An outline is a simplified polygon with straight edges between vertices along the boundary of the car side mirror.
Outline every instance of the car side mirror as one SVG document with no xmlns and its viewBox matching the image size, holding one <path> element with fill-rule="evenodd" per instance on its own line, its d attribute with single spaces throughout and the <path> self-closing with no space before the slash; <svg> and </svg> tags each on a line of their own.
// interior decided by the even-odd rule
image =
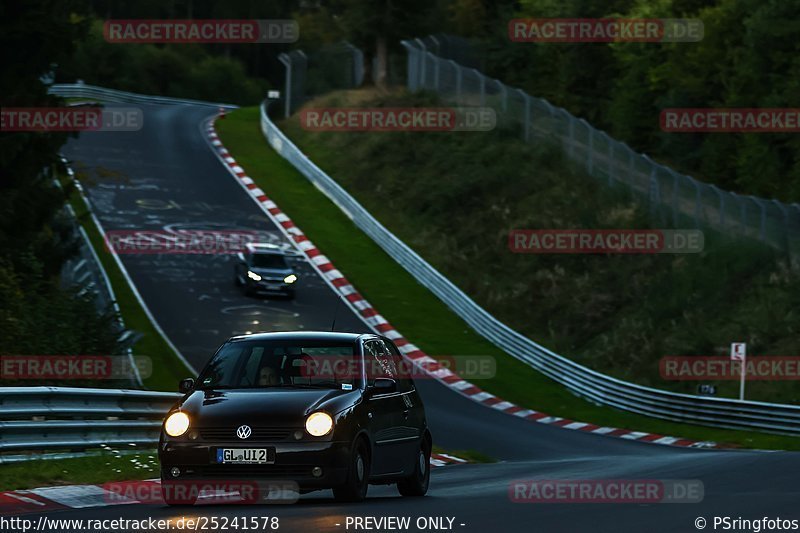
<svg viewBox="0 0 800 533">
<path fill-rule="evenodd" d="M 245 258 L 243 253 L 241 252 L 237 252 L 236 256 L 239 262 L 245 262 Z"/>
<path fill-rule="evenodd" d="M 395 380 L 390 378 L 376 378 L 373 385 L 371 389 L 373 394 L 385 394 L 395 392 L 397 391 L 397 384 Z"/>
<path fill-rule="evenodd" d="M 193 390 L 195 383 L 194 378 L 187 378 L 179 381 L 179 392 L 183 393 L 187 393 Z"/>
</svg>

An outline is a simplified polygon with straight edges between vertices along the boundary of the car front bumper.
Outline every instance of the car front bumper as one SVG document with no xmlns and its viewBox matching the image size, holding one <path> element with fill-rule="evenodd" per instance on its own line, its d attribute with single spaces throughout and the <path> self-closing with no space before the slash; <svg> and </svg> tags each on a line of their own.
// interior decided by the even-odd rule
<svg viewBox="0 0 800 533">
<path fill-rule="evenodd" d="M 296 483 L 301 490 L 332 488 L 345 482 L 351 454 L 349 442 L 323 441 L 318 442 L 274 443 L 267 442 L 251 443 L 244 447 L 241 443 L 208 443 L 165 441 L 160 444 L 159 455 L 162 471 L 165 478 L 179 480 L 199 479 L 206 480 L 212 479 L 230 481 L 255 480 L 287 481 Z M 216 463 L 216 449 L 221 448 L 271 448 L 275 448 L 275 463 L 254 465 L 222 464 Z M 176 479 L 168 474 L 172 467 L 178 467 L 182 472 Z M 315 476 L 312 472 L 316 466 L 322 470 L 321 475 Z"/>
<path fill-rule="evenodd" d="M 273 294 L 282 294 L 289 295 L 294 294 L 295 288 L 295 284 L 288 284 L 281 281 L 266 281 L 264 280 L 256 282 L 257 281 L 248 280 L 248 284 L 251 291 L 255 292 Z"/>
</svg>

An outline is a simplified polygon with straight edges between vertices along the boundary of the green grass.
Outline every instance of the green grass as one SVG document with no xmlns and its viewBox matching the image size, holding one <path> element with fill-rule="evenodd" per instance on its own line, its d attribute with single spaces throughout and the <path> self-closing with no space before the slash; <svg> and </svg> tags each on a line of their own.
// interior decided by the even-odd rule
<svg viewBox="0 0 800 533">
<path fill-rule="evenodd" d="M 725 430 L 668 422 L 597 406 L 574 396 L 558 384 L 498 349 L 476 333 L 368 238 L 331 202 L 287 162 L 269 147 L 260 132 L 258 108 L 244 108 L 228 114 L 226 120 L 217 122 L 218 133 L 226 147 L 251 177 L 337 266 L 367 299 L 408 339 L 430 355 L 489 355 L 496 359 L 497 374 L 494 379 L 475 381 L 481 388 L 519 405 L 553 415 L 593 423 L 700 440 L 708 440 L 751 448 L 800 450 L 800 439 L 777 435 Z"/>
<path fill-rule="evenodd" d="M 160 474 L 156 450 L 122 454 L 107 451 L 91 456 L 66 459 L 39 459 L 2 465 L 0 469 L 0 491 L 19 490 L 47 486 L 81 484 L 97 484 L 114 481 L 158 478 Z"/>
<path fill-rule="evenodd" d="M 192 374 L 155 328 L 139 302 L 110 252 L 106 248 L 103 238 L 91 217 L 84 201 L 76 189 L 69 200 L 79 222 L 86 232 L 93 247 L 107 274 L 114 291 L 126 328 L 141 333 L 142 336 L 133 347 L 133 355 L 151 358 L 152 374 L 143 380 L 145 387 L 152 390 L 177 391 L 178 381 Z"/>
</svg>

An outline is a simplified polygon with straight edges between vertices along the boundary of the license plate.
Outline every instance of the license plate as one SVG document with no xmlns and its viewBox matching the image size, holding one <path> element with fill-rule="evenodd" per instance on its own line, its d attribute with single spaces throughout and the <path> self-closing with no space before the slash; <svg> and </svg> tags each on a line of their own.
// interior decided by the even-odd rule
<svg viewBox="0 0 800 533">
<path fill-rule="evenodd" d="M 233 449 L 227 448 L 217 448 L 216 462 L 222 464 L 267 464 L 275 462 L 275 448 L 237 448 Z"/>
</svg>

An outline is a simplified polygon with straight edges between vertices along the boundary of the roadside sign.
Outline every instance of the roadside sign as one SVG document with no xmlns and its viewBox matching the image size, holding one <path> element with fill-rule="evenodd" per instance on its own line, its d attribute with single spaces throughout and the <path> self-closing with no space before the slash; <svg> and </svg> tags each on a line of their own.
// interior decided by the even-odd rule
<svg viewBox="0 0 800 533">
<path fill-rule="evenodd" d="M 731 343 L 731 349 L 730 356 L 732 360 L 744 361 L 746 357 L 746 343 Z"/>
<path fill-rule="evenodd" d="M 730 355 L 732 361 L 741 361 L 741 367 L 740 393 L 739 397 L 740 401 L 744 401 L 744 393 L 746 374 L 746 343 L 732 343 Z"/>
<path fill-rule="evenodd" d="M 706 384 L 702 384 L 697 387 L 698 394 L 703 395 L 716 395 L 717 390 L 715 385 Z"/>
</svg>

